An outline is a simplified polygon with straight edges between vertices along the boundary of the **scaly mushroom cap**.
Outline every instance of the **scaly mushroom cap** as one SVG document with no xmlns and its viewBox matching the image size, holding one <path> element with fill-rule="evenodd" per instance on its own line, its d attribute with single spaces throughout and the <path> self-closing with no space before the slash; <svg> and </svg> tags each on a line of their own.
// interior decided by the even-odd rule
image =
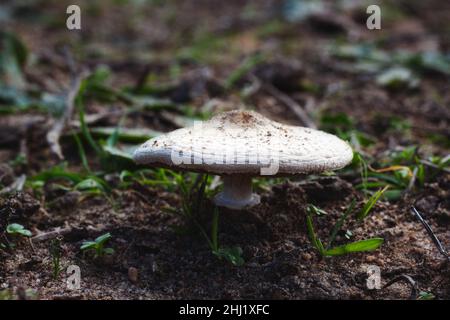
<svg viewBox="0 0 450 320">
<path fill-rule="evenodd" d="M 289 175 L 315 173 L 343 168 L 352 160 L 353 154 L 351 147 L 344 141 L 333 135 L 321 131 L 303 127 L 286 125 L 270 120 L 255 112 L 236 110 L 219 114 L 207 121 L 199 122 L 190 127 L 182 128 L 149 140 L 139 147 L 134 153 L 134 158 L 137 163 L 200 172 L 205 172 L 218 175 L 223 175 L 239 173 L 252 176 L 261 175 L 261 169 L 273 165 L 277 166 L 277 171 L 271 174 L 278 175 Z"/>
</svg>

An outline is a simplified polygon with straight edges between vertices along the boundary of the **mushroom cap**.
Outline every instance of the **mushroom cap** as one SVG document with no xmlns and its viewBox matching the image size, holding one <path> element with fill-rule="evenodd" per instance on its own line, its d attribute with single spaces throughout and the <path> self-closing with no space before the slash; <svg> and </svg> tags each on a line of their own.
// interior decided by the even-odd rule
<svg viewBox="0 0 450 320">
<path fill-rule="evenodd" d="M 271 120 L 253 111 L 245 111 L 236 110 L 218 114 L 207 121 L 199 121 L 191 127 L 182 128 L 154 138 L 147 141 L 134 152 L 134 160 L 139 164 L 145 164 L 155 166 L 199 172 L 204 172 L 218 175 L 239 174 L 254 176 L 262 175 L 261 170 L 270 166 L 277 166 L 276 171 L 269 174 L 276 175 L 292 175 L 314 173 L 318 173 L 329 170 L 339 169 L 347 165 L 353 158 L 353 152 L 348 143 L 333 135 L 321 131 L 303 127 L 286 125 Z"/>
</svg>

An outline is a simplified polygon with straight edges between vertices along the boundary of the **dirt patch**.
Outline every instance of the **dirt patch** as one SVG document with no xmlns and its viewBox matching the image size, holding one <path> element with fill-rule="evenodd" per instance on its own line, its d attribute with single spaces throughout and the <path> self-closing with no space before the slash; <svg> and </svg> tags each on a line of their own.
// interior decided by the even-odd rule
<svg viewBox="0 0 450 320">
<path fill-rule="evenodd" d="M 312 188 L 323 185 L 317 181 L 302 185 L 288 183 L 275 187 L 272 192 L 263 196 L 261 205 L 254 209 L 242 212 L 220 210 L 219 240 L 222 245 L 241 245 L 246 263 L 240 268 L 216 259 L 199 235 L 191 232 L 180 234 L 176 231 L 183 221 L 142 202 L 139 198 L 127 197 L 118 212 L 99 199 L 87 200 L 63 220 L 71 227 L 71 231 L 64 235 L 62 265 L 77 264 L 82 269 L 83 289 L 75 294 L 80 298 L 138 299 L 143 298 L 255 298 L 278 299 L 408 299 L 411 290 L 406 282 L 383 290 L 369 290 L 366 286 L 368 264 L 381 267 L 383 284 L 404 273 L 414 278 L 421 290 L 432 292 L 440 298 L 449 297 L 448 268 L 420 224 L 409 213 L 408 201 L 394 205 L 378 205 L 370 218 L 360 225 L 352 219 L 346 227 L 352 230 L 356 239 L 380 235 L 386 240 L 381 250 L 337 258 L 322 258 L 311 245 L 305 226 L 305 203 L 318 200 L 310 196 Z M 13 254 L 2 253 L 2 277 L 11 285 L 38 290 L 40 298 L 71 297 L 75 293 L 62 286 L 63 276 L 55 280 L 51 277 L 51 265 L 48 257 L 49 241 L 30 244 L 23 240 Z M 107 231 L 114 235 L 110 244 L 117 252 L 112 260 L 96 261 L 82 255 L 78 249 L 83 240 L 93 238 Z M 320 200 L 321 206 L 329 214 L 316 220 L 318 235 L 325 238 L 348 201 L 348 197 Z M 429 218 L 443 243 L 449 246 L 448 221 L 443 224 L 441 214 Z M 138 280 L 129 279 L 129 268 L 138 272 Z M 433 196 L 433 203 L 442 203 L 446 198 Z M 205 227 L 211 223 L 209 215 L 201 219 Z M 51 225 L 59 218 L 48 218 L 46 225 Z M 340 234 L 336 241 L 342 242 L 346 239 Z M 157 201 L 149 197 L 147 202 Z"/>
</svg>

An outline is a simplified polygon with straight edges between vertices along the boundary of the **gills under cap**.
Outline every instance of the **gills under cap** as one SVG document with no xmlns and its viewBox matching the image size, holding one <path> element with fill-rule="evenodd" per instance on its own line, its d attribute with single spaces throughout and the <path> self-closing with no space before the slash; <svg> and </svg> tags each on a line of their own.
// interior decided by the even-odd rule
<svg viewBox="0 0 450 320">
<path fill-rule="evenodd" d="M 251 177 L 261 175 L 291 175 L 323 172 L 327 170 L 334 170 L 342 168 L 352 160 L 353 154 L 351 147 L 344 141 L 333 135 L 313 129 L 286 125 L 270 120 L 255 112 L 237 110 L 218 114 L 208 121 L 198 122 L 194 126 L 176 130 L 149 140 L 137 149 L 134 154 L 134 158 L 137 163 L 199 172 L 204 172 L 223 176 L 224 185 L 222 191 L 215 196 L 214 201 L 216 205 L 238 210 L 256 205 L 260 202 L 260 197 L 252 192 L 252 186 Z"/>
</svg>

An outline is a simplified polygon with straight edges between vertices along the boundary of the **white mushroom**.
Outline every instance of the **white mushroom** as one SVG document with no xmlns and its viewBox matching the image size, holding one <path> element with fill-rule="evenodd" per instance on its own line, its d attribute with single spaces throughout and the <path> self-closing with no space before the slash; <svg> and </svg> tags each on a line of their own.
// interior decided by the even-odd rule
<svg viewBox="0 0 450 320">
<path fill-rule="evenodd" d="M 134 153 L 134 159 L 137 163 L 198 172 L 204 172 L 222 176 L 224 183 L 223 191 L 217 195 L 214 200 L 217 205 L 235 209 L 240 209 L 258 204 L 261 198 L 252 192 L 251 178 L 255 176 L 282 176 L 315 173 L 339 169 L 345 166 L 352 160 L 353 154 L 351 147 L 344 141 L 333 135 L 320 131 L 308 128 L 282 124 L 266 118 L 256 112 L 236 110 L 219 114 L 207 121 L 196 122 L 192 127 L 182 128 L 149 140 L 138 148 Z"/>
</svg>

